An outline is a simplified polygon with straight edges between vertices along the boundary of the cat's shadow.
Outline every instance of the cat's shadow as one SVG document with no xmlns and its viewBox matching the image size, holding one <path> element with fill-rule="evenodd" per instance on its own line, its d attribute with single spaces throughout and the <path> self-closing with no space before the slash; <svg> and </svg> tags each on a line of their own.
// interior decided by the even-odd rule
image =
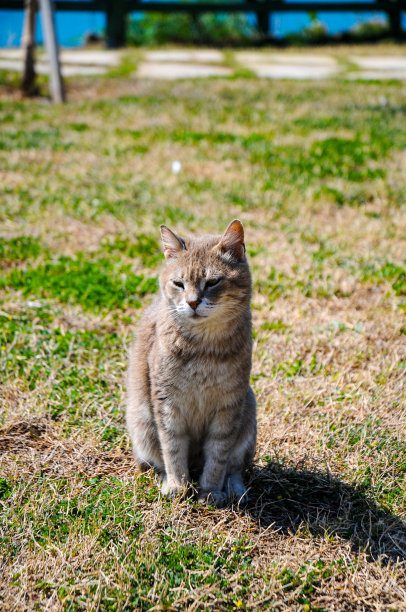
<svg viewBox="0 0 406 612">
<path fill-rule="evenodd" d="M 288 466 L 278 462 L 270 462 L 265 467 L 253 466 L 248 475 L 249 501 L 245 506 L 238 506 L 240 512 L 247 513 L 262 528 L 271 527 L 283 534 L 300 534 L 315 537 L 322 536 L 326 534 L 350 541 L 354 552 L 365 551 L 372 560 L 379 557 L 384 561 L 406 560 L 406 523 L 370 499 L 361 487 L 352 486 L 322 471 L 308 469 L 298 466 Z"/>
</svg>

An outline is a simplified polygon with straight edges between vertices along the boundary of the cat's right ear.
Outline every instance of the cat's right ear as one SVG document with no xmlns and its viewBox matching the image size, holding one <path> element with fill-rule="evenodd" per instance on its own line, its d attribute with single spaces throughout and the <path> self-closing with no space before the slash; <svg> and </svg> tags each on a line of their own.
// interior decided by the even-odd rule
<svg viewBox="0 0 406 612">
<path fill-rule="evenodd" d="M 160 228 L 161 236 L 163 247 L 164 255 L 167 260 L 179 254 L 182 250 L 186 250 L 186 246 L 184 240 L 167 227 L 165 225 L 161 225 Z"/>
</svg>

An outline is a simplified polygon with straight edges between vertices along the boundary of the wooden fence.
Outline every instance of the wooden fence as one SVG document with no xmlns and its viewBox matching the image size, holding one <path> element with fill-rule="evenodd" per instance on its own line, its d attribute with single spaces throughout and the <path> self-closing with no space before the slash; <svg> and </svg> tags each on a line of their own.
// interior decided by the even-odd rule
<svg viewBox="0 0 406 612">
<path fill-rule="evenodd" d="M 269 33 L 270 16 L 275 12 L 383 12 L 388 15 L 391 35 L 397 38 L 402 34 L 401 19 L 402 11 L 406 11 L 406 0 L 382 0 L 362 2 L 356 1 L 342 2 L 338 1 L 328 2 L 323 1 L 287 2 L 283 0 L 256 0 L 221 2 L 200 1 L 184 2 L 171 0 L 167 2 L 159 1 L 146 2 L 139 0 L 54 0 L 55 11 L 97 11 L 106 13 L 106 29 L 107 43 L 109 47 L 119 47 L 125 45 L 126 33 L 126 15 L 131 12 L 157 12 L 162 13 L 187 12 L 193 15 L 210 12 L 217 13 L 243 12 L 257 14 L 259 32 L 265 35 Z M 24 8 L 24 0 L 0 0 L 0 9 L 9 9 L 20 10 Z"/>
</svg>

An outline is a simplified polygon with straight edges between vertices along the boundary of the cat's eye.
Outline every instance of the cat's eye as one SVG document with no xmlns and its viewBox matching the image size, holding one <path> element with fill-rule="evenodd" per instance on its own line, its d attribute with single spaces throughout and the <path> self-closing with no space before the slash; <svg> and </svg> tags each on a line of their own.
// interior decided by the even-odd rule
<svg viewBox="0 0 406 612">
<path fill-rule="evenodd" d="M 183 289 L 184 289 L 184 283 L 181 281 L 175 281 L 174 279 L 173 284 L 177 287 Z"/>
<path fill-rule="evenodd" d="M 216 278 L 218 279 L 211 279 L 205 282 L 205 289 L 211 288 L 214 287 L 220 283 L 222 279 L 220 278 Z"/>
</svg>

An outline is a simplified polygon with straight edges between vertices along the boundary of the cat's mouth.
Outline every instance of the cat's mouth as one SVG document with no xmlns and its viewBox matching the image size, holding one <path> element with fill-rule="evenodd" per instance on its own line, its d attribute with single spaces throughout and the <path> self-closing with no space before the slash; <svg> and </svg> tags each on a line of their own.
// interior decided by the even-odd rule
<svg viewBox="0 0 406 612">
<path fill-rule="evenodd" d="M 193 311 L 193 312 L 189 314 L 189 319 L 195 320 L 195 321 L 204 319 L 208 317 L 207 315 Z"/>
</svg>

